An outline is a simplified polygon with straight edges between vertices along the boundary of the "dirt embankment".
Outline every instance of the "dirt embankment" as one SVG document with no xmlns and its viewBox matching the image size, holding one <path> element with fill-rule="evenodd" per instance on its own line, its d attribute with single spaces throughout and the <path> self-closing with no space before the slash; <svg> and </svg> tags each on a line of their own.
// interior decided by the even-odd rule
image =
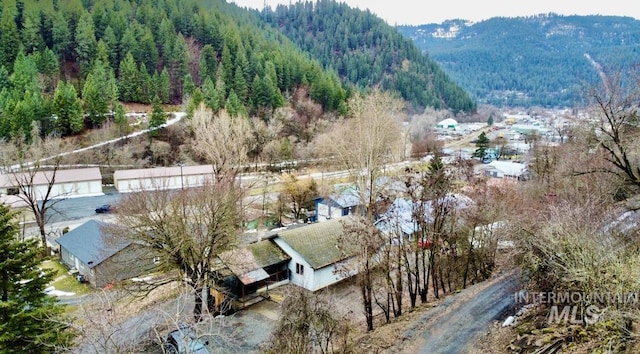
<svg viewBox="0 0 640 354">
<path fill-rule="evenodd" d="M 366 334 L 358 342 L 357 348 L 364 351 L 390 354 L 407 353 L 493 353 L 486 350 L 486 334 L 494 328 L 497 322 L 501 322 L 515 311 L 514 295 L 520 288 L 518 273 L 513 267 L 496 274 L 490 279 L 433 303 L 422 305 L 404 314 L 390 323 L 379 327 L 374 331 Z"/>
</svg>

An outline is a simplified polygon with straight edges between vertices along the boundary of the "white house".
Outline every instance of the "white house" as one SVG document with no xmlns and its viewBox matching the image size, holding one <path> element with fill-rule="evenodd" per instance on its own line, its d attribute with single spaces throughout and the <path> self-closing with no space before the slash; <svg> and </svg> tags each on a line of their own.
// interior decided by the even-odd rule
<svg viewBox="0 0 640 354">
<path fill-rule="evenodd" d="M 118 170 L 114 172 L 114 187 L 121 193 L 133 192 L 146 190 L 169 189 L 176 189 L 202 186 L 209 179 L 213 177 L 213 167 L 210 165 L 198 165 L 196 166 L 182 166 L 166 167 L 142 169 Z"/>
<path fill-rule="evenodd" d="M 4 174 L 0 175 L 0 195 L 6 196 L 16 196 L 20 194 L 19 185 L 25 185 L 32 184 L 35 191 L 36 198 L 41 201 L 48 194 L 49 198 L 66 198 L 102 195 L 102 176 L 98 167 L 92 168 L 68 169 L 59 169 L 55 171 L 45 171 Z M 50 191 L 48 190 L 51 185 Z"/>
<path fill-rule="evenodd" d="M 516 180 L 520 180 L 528 178 L 529 171 L 528 173 L 527 165 L 523 163 L 519 163 L 508 161 L 495 160 L 488 164 L 485 170 L 485 174 L 490 177 L 510 179 Z"/>
<path fill-rule="evenodd" d="M 292 283 L 312 291 L 318 290 L 338 282 L 346 277 L 345 273 L 338 271 L 336 266 L 348 259 L 352 255 L 345 255 L 338 246 L 340 236 L 344 233 L 343 225 L 337 218 L 325 222 L 308 225 L 278 232 L 273 241 L 286 253 L 292 258 L 289 262 L 290 279 Z"/>
</svg>

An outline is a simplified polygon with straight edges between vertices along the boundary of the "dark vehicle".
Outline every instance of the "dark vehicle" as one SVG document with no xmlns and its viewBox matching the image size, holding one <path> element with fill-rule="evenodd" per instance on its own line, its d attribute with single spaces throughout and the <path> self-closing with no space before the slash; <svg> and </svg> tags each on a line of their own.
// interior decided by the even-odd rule
<svg viewBox="0 0 640 354">
<path fill-rule="evenodd" d="M 95 209 L 95 212 L 98 213 L 109 213 L 111 210 L 111 205 L 107 204 L 103 205 L 102 205 Z"/>
<path fill-rule="evenodd" d="M 207 348 L 208 342 L 198 337 L 193 329 L 186 325 L 181 325 L 179 329 L 173 331 L 168 334 L 167 340 L 164 346 L 166 353 L 177 354 L 211 354 Z"/>
</svg>

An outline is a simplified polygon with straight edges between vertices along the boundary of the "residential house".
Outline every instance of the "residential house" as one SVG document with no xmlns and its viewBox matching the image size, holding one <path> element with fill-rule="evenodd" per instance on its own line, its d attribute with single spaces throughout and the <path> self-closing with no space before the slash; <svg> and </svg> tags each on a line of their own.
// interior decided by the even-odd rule
<svg viewBox="0 0 640 354">
<path fill-rule="evenodd" d="M 23 186 L 31 184 L 37 199 L 42 201 L 47 195 L 50 199 L 80 197 L 102 195 L 102 176 L 98 167 L 91 168 L 65 169 L 42 171 L 38 171 L 34 173 L 25 172 L 21 172 L 5 174 L 0 175 L 0 194 L 7 200 L 16 200 L 21 192 L 19 186 Z M 8 196 L 15 196 L 13 199 Z"/>
<path fill-rule="evenodd" d="M 315 202 L 315 207 L 316 211 L 315 218 L 315 222 L 321 222 L 346 216 L 352 214 L 361 203 L 359 196 L 355 187 L 347 187 L 341 191 L 326 197 L 317 198 Z"/>
<path fill-rule="evenodd" d="M 62 263 L 96 287 L 104 287 L 111 283 L 138 276 L 147 273 L 156 266 L 159 260 L 149 254 L 146 247 L 128 240 L 118 239 L 105 233 L 106 222 L 90 220 L 60 237 L 55 241 L 60 245 L 60 258 Z"/>
<path fill-rule="evenodd" d="M 340 264 L 350 258 L 352 254 L 344 254 L 339 246 L 340 238 L 344 234 L 343 222 L 339 219 L 333 219 L 327 221 L 298 227 L 278 232 L 273 240 L 281 249 L 291 257 L 289 264 L 290 282 L 311 291 L 316 291 L 338 282 L 346 277 L 345 273 L 338 271 Z"/>
<path fill-rule="evenodd" d="M 496 160 L 489 163 L 485 169 L 485 175 L 496 178 L 502 178 L 516 180 L 524 180 L 529 178 L 529 173 L 526 164 L 522 163 L 507 161 Z"/>
<path fill-rule="evenodd" d="M 420 230 L 420 226 L 416 220 L 416 216 L 419 212 L 419 205 L 412 201 L 402 198 L 396 198 L 386 212 L 376 222 L 376 227 L 389 237 L 391 242 L 395 244 L 415 239 L 416 235 Z M 470 206 L 473 202 L 470 198 L 462 194 L 449 193 L 439 201 L 452 210 L 462 210 Z M 433 201 L 426 201 L 422 207 L 425 222 L 433 222 Z"/>
<path fill-rule="evenodd" d="M 120 193 L 135 192 L 146 190 L 154 190 L 177 189 L 203 186 L 205 182 L 213 177 L 213 167 L 210 165 L 198 165 L 194 166 L 179 166 L 142 169 L 120 170 L 114 171 L 114 186 Z"/>
<path fill-rule="evenodd" d="M 362 203 L 361 198 L 364 198 L 354 185 L 340 185 L 338 191 L 326 197 L 320 197 L 315 200 L 315 222 L 321 222 L 350 215 L 360 212 Z M 387 177 L 379 177 L 375 181 L 377 193 L 383 194 L 377 196 L 377 200 L 382 202 L 382 198 L 387 199 L 392 199 L 397 195 L 404 193 L 406 189 L 404 183 L 393 180 Z M 369 194 L 365 191 L 365 197 Z"/>
</svg>

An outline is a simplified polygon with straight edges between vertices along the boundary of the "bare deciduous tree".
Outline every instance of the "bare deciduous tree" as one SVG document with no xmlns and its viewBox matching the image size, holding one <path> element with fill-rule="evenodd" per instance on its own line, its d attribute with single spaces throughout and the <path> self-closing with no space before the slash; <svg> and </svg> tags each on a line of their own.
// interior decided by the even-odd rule
<svg viewBox="0 0 640 354">
<path fill-rule="evenodd" d="M 317 196 L 317 186 L 313 178 L 299 179 L 294 174 L 287 174 L 284 178 L 284 188 L 283 192 L 288 200 L 288 204 L 295 220 L 301 219 L 302 209 L 308 209 L 313 202 L 313 198 Z"/>
<path fill-rule="evenodd" d="M 202 104 L 198 108 L 189 122 L 193 135 L 192 150 L 213 165 L 215 176 L 219 179 L 229 175 L 235 178 L 247 162 L 247 153 L 252 150 L 254 143 L 254 137 L 248 120 L 241 116 L 233 117 L 223 110 L 215 115 Z"/>
<path fill-rule="evenodd" d="M 340 166 L 348 170 L 351 182 L 355 184 L 362 212 L 356 226 L 345 227 L 346 238 L 340 246 L 346 248 L 345 253 L 355 255 L 352 263 L 349 267 L 353 273 L 357 273 L 368 330 L 373 330 L 373 273 L 376 255 L 383 241 L 374 225 L 375 216 L 382 211 L 389 183 L 384 183 L 382 179 L 385 165 L 397 161 L 403 154 L 404 149 L 400 127 L 402 103 L 390 94 L 375 90 L 367 96 L 356 95 L 349 103 L 349 117 L 337 125 L 334 130 L 324 137 L 321 143 L 324 152 Z"/>
<path fill-rule="evenodd" d="M 16 141 L 15 144 L 5 143 L 6 148 L 2 163 L 6 171 L 7 183 L 17 189 L 15 194 L 27 207 L 32 213 L 39 232 L 41 245 L 46 251 L 47 247 L 47 233 L 46 226 L 52 216 L 56 212 L 55 207 L 59 202 L 67 198 L 72 191 L 62 191 L 56 188 L 56 178 L 60 169 L 63 156 L 60 152 L 61 148 L 60 138 L 52 137 L 42 140 L 39 136 L 37 122 L 33 123 L 32 142 L 28 146 L 21 141 Z"/>
<path fill-rule="evenodd" d="M 116 237 L 127 237 L 151 249 L 150 256 L 159 257 L 159 262 L 169 269 L 178 270 L 179 279 L 183 279 L 193 288 L 195 297 L 194 318 L 199 319 L 203 311 L 203 294 L 210 282 L 210 272 L 218 254 L 232 248 L 236 243 L 236 233 L 241 223 L 241 204 L 242 194 L 233 179 L 226 177 L 207 181 L 203 187 L 186 189 L 178 192 L 159 187 L 155 190 L 128 194 L 119 203 L 116 214 L 119 225 L 108 230 Z M 151 288 L 159 284 L 150 284 Z"/>
<path fill-rule="evenodd" d="M 284 301 L 281 305 L 281 314 L 269 343 L 268 353 L 318 353 L 325 354 L 341 352 L 348 352 L 346 345 L 349 339 L 350 323 L 346 317 L 338 315 L 332 307 L 331 297 L 325 293 L 313 294 L 302 288 L 291 288 L 291 292 L 286 296 Z"/>
<path fill-rule="evenodd" d="M 640 131 L 639 127 L 640 121 L 638 109 L 640 94 L 635 90 L 631 90 L 626 94 L 619 79 L 606 78 L 605 93 L 600 93 L 595 89 L 591 91 L 591 96 L 595 102 L 595 108 L 593 113 L 597 118 L 597 122 L 595 138 L 599 146 L 604 150 L 605 158 L 611 165 L 609 171 L 618 175 L 628 184 L 637 188 L 640 187 L 640 151 L 636 144 Z"/>
</svg>

